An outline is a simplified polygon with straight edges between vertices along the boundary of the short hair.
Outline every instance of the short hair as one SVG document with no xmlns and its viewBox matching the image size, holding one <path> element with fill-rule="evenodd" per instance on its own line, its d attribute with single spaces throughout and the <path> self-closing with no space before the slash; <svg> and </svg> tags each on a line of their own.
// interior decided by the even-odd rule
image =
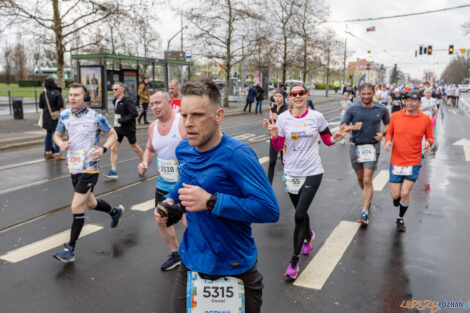
<svg viewBox="0 0 470 313">
<path fill-rule="evenodd" d="M 175 85 L 179 88 L 181 84 L 180 83 L 178 79 L 171 79 L 169 83 L 177 84 Z"/>
<path fill-rule="evenodd" d="M 209 99 L 209 105 L 214 111 L 222 107 L 220 90 L 215 82 L 208 78 L 203 78 L 201 79 L 197 79 L 189 81 L 183 84 L 182 89 L 182 96 L 186 96 L 193 95 L 202 96 L 206 95 Z"/>
<path fill-rule="evenodd" d="M 370 90 L 374 91 L 374 86 L 370 83 L 364 83 L 360 85 L 358 89 L 359 93 L 360 92 L 364 89 L 372 89 Z"/>
<path fill-rule="evenodd" d="M 125 92 L 127 88 L 126 84 L 125 84 L 121 82 L 116 82 L 112 85 L 118 85 L 122 88 L 123 88 Z"/>
<path fill-rule="evenodd" d="M 170 98 L 170 96 L 168 92 L 164 89 L 156 89 L 149 92 L 149 97 L 150 97 L 158 93 L 161 93 L 163 97 L 165 97 L 168 101 Z"/>
<path fill-rule="evenodd" d="M 83 84 L 74 82 L 75 83 L 73 83 L 69 85 L 69 89 L 74 88 L 81 88 L 84 92 L 85 95 L 88 91 L 87 89 Z"/>
</svg>

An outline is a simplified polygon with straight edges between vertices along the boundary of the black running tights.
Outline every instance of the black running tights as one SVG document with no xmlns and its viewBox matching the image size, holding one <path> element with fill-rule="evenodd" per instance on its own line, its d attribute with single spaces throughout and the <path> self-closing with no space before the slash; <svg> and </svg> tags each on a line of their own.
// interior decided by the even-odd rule
<svg viewBox="0 0 470 313">
<path fill-rule="evenodd" d="M 269 158 L 269 163 L 268 170 L 268 174 L 267 174 L 269 182 L 272 184 L 273 179 L 274 175 L 275 165 L 276 167 L 277 157 L 279 152 L 276 151 L 273 146 L 271 141 L 270 139 Z M 283 155 L 282 149 L 280 152 L 281 157 L 281 161 L 282 161 Z"/>
<path fill-rule="evenodd" d="M 294 243 L 294 247 L 293 254 L 296 256 L 300 255 L 301 250 L 304 240 L 310 240 L 311 234 L 311 230 L 310 225 L 309 216 L 307 212 L 314 197 L 317 191 L 320 186 L 322 178 L 322 174 L 312 176 L 308 176 L 304 184 L 298 194 L 293 194 L 289 193 L 291 200 L 294 205 L 295 209 L 295 224 L 294 237 L 293 239 Z"/>
</svg>

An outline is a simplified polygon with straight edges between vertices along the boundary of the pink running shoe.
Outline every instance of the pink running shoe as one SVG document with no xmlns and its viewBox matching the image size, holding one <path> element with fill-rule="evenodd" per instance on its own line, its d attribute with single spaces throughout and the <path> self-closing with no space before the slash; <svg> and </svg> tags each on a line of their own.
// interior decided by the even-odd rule
<svg viewBox="0 0 470 313">
<path fill-rule="evenodd" d="M 285 272 L 285 276 L 295 280 L 298 276 L 299 268 L 299 262 L 297 262 L 294 266 L 292 262 L 290 262 Z"/>
<path fill-rule="evenodd" d="M 304 241 L 303 245 L 301 250 L 303 255 L 309 255 L 313 249 L 312 242 L 315 237 L 315 234 L 312 230 L 311 235 L 311 239 L 307 242 Z"/>
</svg>

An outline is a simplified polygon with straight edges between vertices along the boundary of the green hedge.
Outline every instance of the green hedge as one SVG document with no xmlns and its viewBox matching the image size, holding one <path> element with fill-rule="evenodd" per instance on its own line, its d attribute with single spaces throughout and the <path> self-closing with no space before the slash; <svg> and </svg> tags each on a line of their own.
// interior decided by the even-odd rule
<svg viewBox="0 0 470 313">
<path fill-rule="evenodd" d="M 326 84 L 327 83 L 314 83 L 315 87 L 315 89 L 320 90 L 325 90 Z M 330 83 L 329 85 L 329 89 L 333 89 L 335 88 L 334 84 Z"/>
<path fill-rule="evenodd" d="M 43 81 L 39 80 L 19 80 L 18 84 L 20 88 L 21 87 L 41 87 Z"/>
<path fill-rule="evenodd" d="M 20 88 L 21 87 L 42 87 L 43 85 L 43 80 L 19 80 L 18 84 Z M 64 81 L 67 89 L 69 85 L 75 81 L 70 80 L 66 80 L 68 81 Z"/>
</svg>

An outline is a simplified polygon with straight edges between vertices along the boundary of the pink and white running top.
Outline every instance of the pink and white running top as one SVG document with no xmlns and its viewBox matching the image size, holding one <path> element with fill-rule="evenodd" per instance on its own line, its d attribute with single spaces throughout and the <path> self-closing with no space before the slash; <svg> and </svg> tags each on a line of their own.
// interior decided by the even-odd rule
<svg viewBox="0 0 470 313">
<path fill-rule="evenodd" d="M 299 117 L 294 117 L 291 111 L 286 111 L 279 116 L 276 122 L 279 137 L 272 141 L 276 150 L 280 150 L 279 144 L 285 141 L 284 168 L 285 174 L 296 177 L 318 175 L 324 172 L 321 162 L 318 146 L 318 139 L 319 133 L 323 131 L 328 127 L 328 123 L 324 117 L 320 112 L 307 109 L 304 115 Z"/>
</svg>

